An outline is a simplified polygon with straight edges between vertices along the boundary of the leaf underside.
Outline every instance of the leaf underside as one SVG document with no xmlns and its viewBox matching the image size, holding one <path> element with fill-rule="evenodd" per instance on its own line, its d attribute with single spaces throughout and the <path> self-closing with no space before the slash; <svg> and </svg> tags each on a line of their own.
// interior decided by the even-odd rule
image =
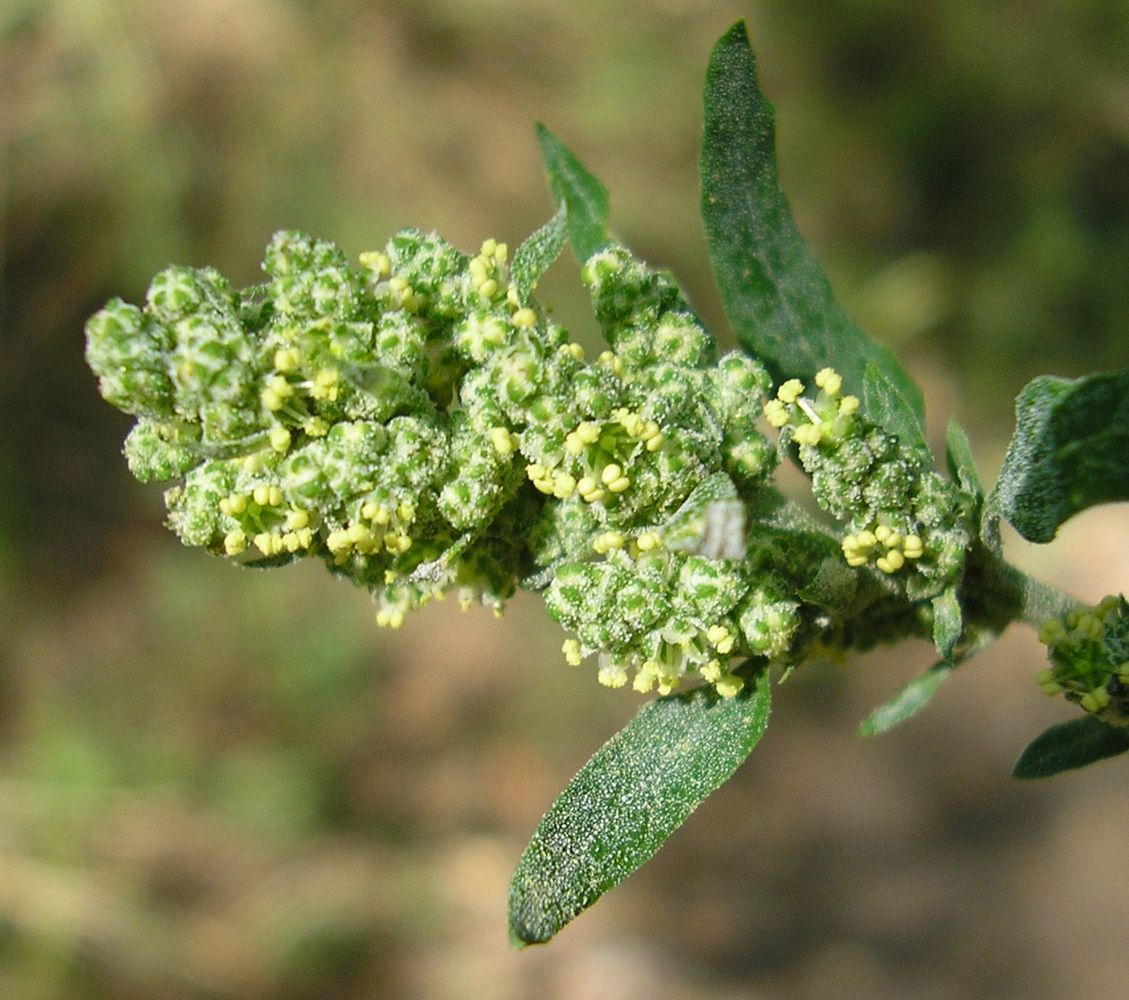
<svg viewBox="0 0 1129 1000">
<path fill-rule="evenodd" d="M 1049 376 L 1037 377 L 1024 388 L 1017 399 L 1016 431 L 1009 446 L 992 498 L 993 505 L 1028 541 L 1048 543 L 1065 520 L 1090 506 L 1129 499 L 1129 367 L 1072 380 Z"/>
<path fill-rule="evenodd" d="M 702 689 L 649 702 L 629 724 L 606 743 L 578 772 L 539 824 L 512 877 L 509 899 L 510 938 L 518 946 L 547 941 L 604 893 L 645 863 L 708 795 L 728 779 L 756 745 L 766 728 L 770 705 L 770 683 L 767 671 L 760 671 L 735 698 L 723 699 L 711 690 Z"/>
<path fill-rule="evenodd" d="M 936 664 L 913 679 L 891 699 L 876 708 L 858 727 L 859 736 L 870 737 L 881 734 L 913 717 L 926 706 L 943 683 L 956 668 L 956 664 L 945 660 Z"/>
</svg>

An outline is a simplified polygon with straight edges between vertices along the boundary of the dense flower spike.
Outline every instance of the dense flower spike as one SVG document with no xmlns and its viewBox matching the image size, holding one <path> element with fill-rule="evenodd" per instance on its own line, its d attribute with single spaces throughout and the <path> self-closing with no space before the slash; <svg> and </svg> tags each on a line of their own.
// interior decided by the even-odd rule
<svg viewBox="0 0 1129 1000">
<path fill-rule="evenodd" d="M 842 548 L 849 567 L 875 567 L 913 599 L 935 593 L 958 573 L 965 530 L 956 493 L 862 415 L 834 372 L 819 372 L 814 399 L 793 379 L 768 402 L 769 374 L 756 360 L 735 352 L 722 357 L 671 276 L 650 269 L 619 245 L 600 250 L 581 270 L 609 348 L 591 359 L 534 301 L 521 298 L 510 283 L 507 245 L 488 239 L 474 256 L 461 253 L 437 236 L 406 229 L 352 266 L 334 245 L 288 231 L 275 235 L 265 253 L 267 283 L 239 292 L 211 269 L 169 268 L 156 277 L 141 309 L 114 299 L 87 324 L 87 357 L 106 399 L 140 419 L 124 445 L 130 468 L 141 480 L 173 481 L 165 495 L 171 528 L 186 542 L 243 563 L 274 565 L 311 555 L 376 595 L 378 624 L 399 628 L 408 612 L 454 589 L 463 608 L 478 600 L 498 611 L 519 585 L 544 591 L 549 611 L 571 634 L 562 651 L 570 664 L 595 655 L 600 682 L 668 693 L 693 674 L 732 697 L 745 683 L 730 667 L 737 656 L 797 663 L 822 635 L 846 635 L 828 603 L 806 599 L 796 580 L 825 573 L 819 553 L 808 571 L 761 538 L 755 555 L 746 548 L 759 510 L 771 509 L 777 450 L 756 426 L 763 415 L 798 445 L 819 502 L 849 527 Z"/>
<path fill-rule="evenodd" d="M 1038 682 L 1046 694 L 1053 696 L 1059 694 L 1110 724 L 1129 726 L 1129 605 L 1123 596 L 1108 596 L 1095 607 L 1079 607 L 1062 618 L 1048 619 L 1040 628 L 1039 639 L 1047 648 L 1051 666 L 1039 673 Z"/>
<path fill-rule="evenodd" d="M 932 597 L 954 582 L 960 574 L 971 535 L 969 519 L 960 490 L 926 465 L 922 458 L 900 446 L 898 440 L 862 415 L 858 396 L 844 394 L 841 375 L 826 367 L 814 375 L 814 393 L 797 378 L 784 382 L 764 408 L 767 421 L 781 431 L 781 445 L 796 445 L 800 463 L 811 477 L 813 494 L 819 506 L 848 527 L 842 539 L 842 554 L 849 567 L 874 567 L 890 585 L 915 601 Z"/>
</svg>

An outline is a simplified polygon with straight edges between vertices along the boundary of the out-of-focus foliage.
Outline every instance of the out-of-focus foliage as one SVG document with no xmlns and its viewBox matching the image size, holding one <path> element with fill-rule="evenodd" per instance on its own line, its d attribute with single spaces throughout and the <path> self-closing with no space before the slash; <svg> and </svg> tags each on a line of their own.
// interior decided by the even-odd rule
<svg viewBox="0 0 1129 1000">
<path fill-rule="evenodd" d="M 1002 787 L 1013 749 L 1036 724 L 1060 718 L 1029 692 L 1030 650 L 987 703 L 945 688 L 928 720 L 860 747 L 847 741 L 865 710 L 927 664 L 877 661 L 781 687 L 776 711 L 800 717 L 642 872 L 633 896 L 607 902 L 543 956 L 511 956 L 501 934 L 505 880 L 544 803 L 633 709 L 558 665 L 559 635 L 538 633 L 519 604 L 501 624 L 432 608 L 433 623 L 379 641 L 363 596 L 297 567 L 270 581 L 183 556 L 160 528 L 159 497 L 131 482 L 118 448 L 128 423 L 101 404 L 81 357 L 82 320 L 113 294 L 137 300 L 148 276 L 168 263 L 211 264 L 247 284 L 271 231 L 302 227 L 357 253 L 405 224 L 438 229 L 469 251 L 487 234 L 516 243 L 551 212 L 531 123 L 540 118 L 613 189 L 612 224 L 646 258 L 677 271 L 704 317 L 724 336 L 697 216 L 698 97 L 710 44 L 733 19 L 747 17 L 780 126 L 781 173 L 798 221 L 860 325 L 896 346 L 926 383 L 931 415 L 963 410 L 977 442 L 1009 436 L 1014 394 L 1033 376 L 1124 366 L 1129 308 L 1129 14 L 1120 2 L 899 4 L 891 1 L 429 0 L 420 3 L 272 0 L 11 0 L 0 7 L 0 949 L 0 995 L 31 999 L 165 997 L 636 997 L 975 995 L 989 983 L 993 996 L 1117 995 L 1128 975 L 1118 934 L 1129 914 L 1108 865 L 1124 834 L 1120 775 L 1084 775 L 1071 793 Z M 566 267 L 538 291 L 581 336 L 582 293 Z M 748 869 L 755 896 L 734 892 L 736 864 Z M 657 945 L 678 935 L 683 963 Z"/>
</svg>

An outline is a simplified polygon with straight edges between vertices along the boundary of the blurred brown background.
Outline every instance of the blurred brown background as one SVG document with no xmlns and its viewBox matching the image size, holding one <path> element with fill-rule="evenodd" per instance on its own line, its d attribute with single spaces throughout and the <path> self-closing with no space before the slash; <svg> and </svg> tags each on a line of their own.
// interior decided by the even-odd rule
<svg viewBox="0 0 1129 1000">
<path fill-rule="evenodd" d="M 115 293 L 136 301 L 165 263 L 214 264 L 239 283 L 255 282 L 261 250 L 274 228 L 301 227 L 359 253 L 405 224 L 437 229 L 467 250 L 489 234 L 516 243 L 551 213 L 530 123 L 541 118 L 610 186 L 617 230 L 651 261 L 675 268 L 703 313 L 725 338 L 696 215 L 701 80 L 711 43 L 738 16 L 748 19 L 766 90 L 778 106 L 782 171 L 797 217 L 859 321 L 899 350 L 925 386 L 935 431 L 954 413 L 968 424 L 985 474 L 994 474 L 1010 431 L 1012 398 L 1030 376 L 1129 364 L 1129 7 L 1114 1 L 904 4 L 885 0 L 573 0 L 425 0 L 413 4 L 260 0 L 2 0 L 0 21 L 0 996 L 23 1000 L 86 998 L 609 998 L 1123 998 L 1129 977 L 1126 760 L 1041 784 L 1013 783 L 1007 771 L 1028 737 L 1070 714 L 1031 683 L 1041 653 L 1022 629 L 965 667 L 917 722 L 869 744 L 851 735 L 867 711 L 930 661 L 921 646 L 800 672 L 779 689 L 773 725 L 757 753 L 644 870 L 545 948 L 516 954 L 504 940 L 507 877 L 542 810 L 585 757 L 635 711 L 638 701 L 560 663 L 559 638 L 534 597 L 516 600 L 504 620 L 434 606 L 392 635 L 374 628 L 368 599 L 312 565 L 253 575 L 181 548 L 161 527 L 160 489 L 132 483 L 117 450 L 129 421 L 101 403 L 81 359 L 83 319 Z M 1043 550 L 1008 540 L 1015 559 L 1088 600 L 1127 586 L 1129 518 L 1123 507 L 1086 513 Z M 569 260 L 543 284 L 544 296 L 580 336 L 590 329 Z"/>
</svg>

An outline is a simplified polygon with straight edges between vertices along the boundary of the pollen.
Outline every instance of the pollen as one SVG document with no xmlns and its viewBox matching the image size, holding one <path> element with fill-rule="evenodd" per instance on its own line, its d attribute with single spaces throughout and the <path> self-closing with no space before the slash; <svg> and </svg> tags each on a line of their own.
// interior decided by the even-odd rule
<svg viewBox="0 0 1129 1000">
<path fill-rule="evenodd" d="M 514 325 L 519 327 L 528 328 L 533 327 L 536 323 L 537 318 L 534 310 L 528 307 L 523 307 L 516 310 L 513 314 L 511 318 Z"/>
<path fill-rule="evenodd" d="M 804 391 L 804 384 L 798 379 L 793 378 L 786 381 L 777 389 L 777 397 L 781 402 L 789 404 L 797 402 L 796 401 Z"/>
</svg>

